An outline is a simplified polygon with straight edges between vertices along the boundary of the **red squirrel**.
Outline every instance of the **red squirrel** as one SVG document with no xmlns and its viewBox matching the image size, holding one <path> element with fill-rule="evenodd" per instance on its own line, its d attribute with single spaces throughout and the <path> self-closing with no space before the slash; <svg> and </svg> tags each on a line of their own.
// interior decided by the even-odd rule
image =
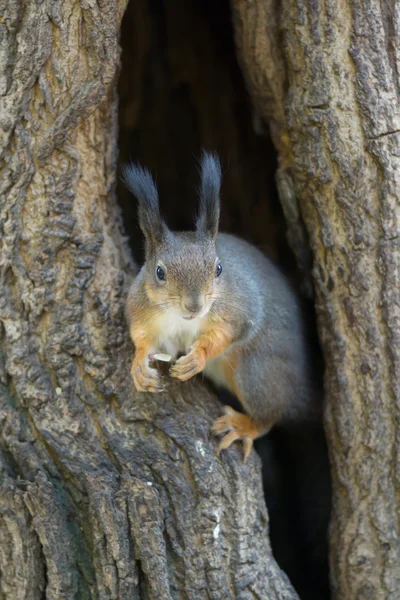
<svg viewBox="0 0 400 600">
<path fill-rule="evenodd" d="M 299 303 L 289 283 L 277 267 L 254 246 L 232 235 L 218 233 L 220 209 L 221 168 L 217 155 L 204 153 L 201 162 L 200 208 L 194 232 L 171 232 L 160 213 L 157 188 L 149 172 L 139 166 L 129 165 L 124 168 L 125 183 L 139 201 L 139 223 L 145 238 L 145 262 L 128 293 L 126 312 L 135 352 L 131 372 L 136 391 L 159 392 L 164 390 L 159 371 L 151 366 L 150 358 L 157 352 L 168 353 L 175 360 L 169 374 L 183 382 L 202 372 L 218 385 L 227 388 L 237 397 L 247 414 L 242 414 L 229 407 L 224 407 L 225 414 L 216 420 L 211 430 L 217 435 L 223 435 L 218 451 L 229 447 L 236 440 L 243 440 L 245 459 L 249 456 L 254 440 L 269 431 L 276 422 L 306 416 L 312 405 L 311 373 L 308 364 L 308 350 Z"/>
</svg>

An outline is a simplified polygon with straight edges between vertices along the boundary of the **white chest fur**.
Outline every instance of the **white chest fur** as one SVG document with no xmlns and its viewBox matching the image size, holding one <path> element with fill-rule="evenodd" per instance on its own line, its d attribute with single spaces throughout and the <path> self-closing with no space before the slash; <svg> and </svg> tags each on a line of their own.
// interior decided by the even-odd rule
<svg viewBox="0 0 400 600">
<path fill-rule="evenodd" d="M 201 321 L 197 318 L 190 320 L 183 319 L 180 315 L 176 315 L 169 313 L 165 313 L 157 318 L 157 341 L 158 345 L 156 349 L 159 352 L 166 352 L 174 358 L 180 353 L 186 354 L 193 343 L 199 335 Z"/>
</svg>

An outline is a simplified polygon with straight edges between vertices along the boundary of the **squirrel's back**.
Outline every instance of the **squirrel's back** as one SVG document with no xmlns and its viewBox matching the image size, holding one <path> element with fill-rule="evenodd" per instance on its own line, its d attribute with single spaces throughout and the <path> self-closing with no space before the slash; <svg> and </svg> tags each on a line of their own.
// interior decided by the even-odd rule
<svg viewBox="0 0 400 600">
<path fill-rule="evenodd" d="M 224 273 L 227 281 L 226 287 L 229 291 L 229 300 L 232 304 L 232 308 L 241 312 L 248 311 L 248 315 L 255 325 L 268 322 L 268 329 L 279 328 L 302 329 L 302 317 L 297 297 L 289 281 L 274 263 L 253 245 L 233 235 L 221 233 L 217 237 L 217 247 L 218 255 L 224 267 Z"/>
<path fill-rule="evenodd" d="M 225 310 L 231 311 L 233 320 L 242 320 L 244 324 L 244 333 L 225 355 L 215 359 L 206 369 L 206 373 L 217 383 L 223 383 L 221 365 L 224 360 L 228 365 L 232 364 L 231 355 L 235 354 L 241 358 L 237 361 L 236 383 L 241 380 L 242 388 L 251 390 L 254 399 L 257 390 L 261 396 L 270 393 L 279 398 L 279 403 L 283 405 L 283 397 L 289 402 L 285 411 L 287 417 L 314 411 L 312 375 L 309 347 L 305 332 L 303 315 L 297 296 L 288 280 L 273 262 L 254 246 L 232 235 L 219 234 L 217 238 L 217 249 L 219 258 L 224 266 L 225 280 L 225 289 L 229 292 L 222 301 L 226 303 Z M 221 300 L 217 300 L 213 310 L 217 312 L 221 310 Z"/>
</svg>

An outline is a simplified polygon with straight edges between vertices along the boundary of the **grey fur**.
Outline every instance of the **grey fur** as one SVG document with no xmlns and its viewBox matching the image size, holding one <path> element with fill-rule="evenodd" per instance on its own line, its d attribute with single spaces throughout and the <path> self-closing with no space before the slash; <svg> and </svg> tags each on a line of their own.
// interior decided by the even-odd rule
<svg viewBox="0 0 400 600">
<path fill-rule="evenodd" d="M 168 229 L 160 213 L 157 187 L 149 171 L 139 165 L 131 164 L 122 166 L 123 179 L 128 188 L 139 201 L 139 224 L 148 243 L 160 243 L 165 235 Z"/>
<path fill-rule="evenodd" d="M 201 233 L 206 233 L 210 234 L 212 238 L 215 238 L 218 232 L 220 209 L 221 166 L 217 155 L 203 151 L 200 164 L 201 168 L 200 204 L 199 215 L 197 221 L 197 230 Z"/>
<path fill-rule="evenodd" d="M 312 379 L 311 359 L 303 323 L 303 318 L 297 298 L 289 283 L 276 266 L 255 247 L 233 235 L 219 234 L 217 238 L 217 252 L 223 266 L 223 288 L 211 309 L 211 313 L 224 315 L 227 321 L 234 323 L 237 338 L 224 354 L 224 358 L 229 361 L 229 354 L 239 349 L 240 358 L 236 366 L 235 380 L 248 414 L 259 421 L 267 423 L 290 419 L 307 418 L 318 412 L 318 397 Z M 205 368 L 205 374 L 218 383 L 214 373 L 218 371 L 218 357 Z"/>
</svg>

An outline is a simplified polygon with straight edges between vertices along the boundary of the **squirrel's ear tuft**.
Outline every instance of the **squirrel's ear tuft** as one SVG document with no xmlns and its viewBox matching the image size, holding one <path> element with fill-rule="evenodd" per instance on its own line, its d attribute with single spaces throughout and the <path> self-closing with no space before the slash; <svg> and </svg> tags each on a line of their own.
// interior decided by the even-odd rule
<svg viewBox="0 0 400 600">
<path fill-rule="evenodd" d="M 220 209 L 221 167 L 217 154 L 203 152 L 200 163 L 201 182 L 200 191 L 200 207 L 199 214 L 196 225 L 197 231 L 210 234 L 214 239 L 218 232 Z"/>
<path fill-rule="evenodd" d="M 149 171 L 139 165 L 127 164 L 122 167 L 123 180 L 128 188 L 139 201 L 139 209 L 138 211 L 140 228 L 145 236 L 147 242 L 154 243 L 160 243 L 168 232 L 167 226 L 160 213 L 157 187 Z"/>
</svg>

